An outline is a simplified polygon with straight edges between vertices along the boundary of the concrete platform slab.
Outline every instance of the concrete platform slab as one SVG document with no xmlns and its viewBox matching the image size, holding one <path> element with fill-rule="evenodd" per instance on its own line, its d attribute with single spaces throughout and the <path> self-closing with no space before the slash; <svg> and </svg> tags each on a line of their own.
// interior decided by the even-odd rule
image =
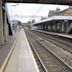
<svg viewBox="0 0 72 72">
<path fill-rule="evenodd" d="M 5 42 L 4 45 L 0 45 L 0 69 L 6 57 L 12 46 L 15 40 L 15 37 L 9 36 L 8 39 L 9 40 Z"/>
<path fill-rule="evenodd" d="M 72 39 L 72 34 L 71 34 L 59 33 L 50 32 L 41 30 L 34 30 L 36 31 L 49 34 L 55 35 L 68 38 Z"/>
<path fill-rule="evenodd" d="M 21 30 L 17 32 L 16 37 L 16 44 L 13 52 L 7 66 L 5 70 L 5 72 L 39 72 L 39 70 L 36 63 L 34 58 L 30 47 L 25 34 L 23 29 L 21 29 Z"/>
</svg>

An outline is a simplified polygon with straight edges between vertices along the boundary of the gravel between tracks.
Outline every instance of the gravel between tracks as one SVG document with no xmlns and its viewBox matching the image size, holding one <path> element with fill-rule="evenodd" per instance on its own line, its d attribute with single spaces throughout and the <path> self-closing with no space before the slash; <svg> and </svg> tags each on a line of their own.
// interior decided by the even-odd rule
<svg viewBox="0 0 72 72">
<path fill-rule="evenodd" d="M 53 40 L 51 42 L 49 41 L 48 37 L 43 37 L 43 34 L 40 33 L 40 34 L 34 33 L 34 32 L 30 32 L 33 33 L 34 36 L 37 34 L 39 36 L 43 38 L 42 43 L 44 41 L 44 43 L 43 43 L 45 46 L 50 46 L 50 48 L 47 48 L 54 52 L 55 54 L 65 61 L 70 66 L 72 67 L 72 53 L 68 52 L 68 51 L 63 49 L 64 49 L 52 43 Z M 40 34 L 42 34 L 40 35 Z M 39 39 L 38 39 L 39 40 Z"/>
<path fill-rule="evenodd" d="M 36 40 L 34 39 L 39 38 L 33 35 L 30 36 L 29 32 L 28 34 L 27 32 L 27 36 L 32 37 L 28 39 L 30 39 L 30 40 L 33 44 L 36 50 L 41 58 L 45 65 L 48 69 L 49 72 L 72 72 L 72 71 L 71 71 L 60 62 L 59 63 L 59 59 L 58 61 L 56 57 L 55 57 L 48 51 L 41 45 L 37 42 L 36 41 Z"/>
</svg>

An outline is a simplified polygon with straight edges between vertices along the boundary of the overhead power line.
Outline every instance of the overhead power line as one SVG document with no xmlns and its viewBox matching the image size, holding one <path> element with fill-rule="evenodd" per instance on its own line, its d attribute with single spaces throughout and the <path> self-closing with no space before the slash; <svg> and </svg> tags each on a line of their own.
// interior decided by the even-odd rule
<svg viewBox="0 0 72 72">
<path fill-rule="evenodd" d="M 34 20 L 32 19 L 35 18 L 38 12 L 40 12 L 43 7 L 43 5 L 41 5 L 35 13 L 30 19 L 30 20 Z M 41 15 L 41 17 L 42 17 L 42 16 Z"/>
</svg>

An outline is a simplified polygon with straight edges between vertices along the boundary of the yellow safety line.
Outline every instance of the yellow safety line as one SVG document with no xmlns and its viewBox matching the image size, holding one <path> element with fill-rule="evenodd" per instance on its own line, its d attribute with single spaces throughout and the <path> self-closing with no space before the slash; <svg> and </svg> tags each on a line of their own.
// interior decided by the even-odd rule
<svg viewBox="0 0 72 72">
<path fill-rule="evenodd" d="M 8 54 L 7 55 L 7 56 L 2 65 L 0 69 L 0 72 L 4 72 L 5 69 L 9 59 L 12 53 L 16 43 L 16 41 L 15 41 Z"/>
</svg>

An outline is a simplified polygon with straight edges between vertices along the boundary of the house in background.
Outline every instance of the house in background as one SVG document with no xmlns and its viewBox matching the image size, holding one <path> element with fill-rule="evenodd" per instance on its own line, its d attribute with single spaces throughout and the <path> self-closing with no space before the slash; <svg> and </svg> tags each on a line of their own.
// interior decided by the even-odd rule
<svg viewBox="0 0 72 72">
<path fill-rule="evenodd" d="M 58 8 L 55 10 L 50 10 L 48 14 L 48 17 L 55 16 L 72 16 L 72 6 L 68 6 L 70 7 L 62 11 Z"/>
</svg>

